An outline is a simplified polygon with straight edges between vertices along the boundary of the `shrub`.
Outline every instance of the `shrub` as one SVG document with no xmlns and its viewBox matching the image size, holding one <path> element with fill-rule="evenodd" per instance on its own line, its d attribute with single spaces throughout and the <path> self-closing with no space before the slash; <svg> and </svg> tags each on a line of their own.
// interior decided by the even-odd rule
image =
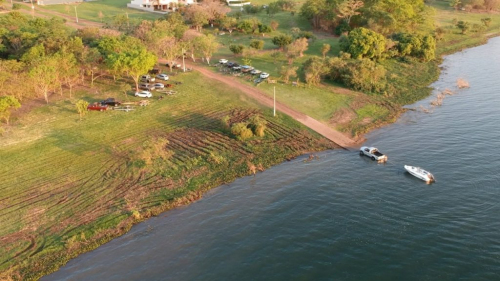
<svg viewBox="0 0 500 281">
<path fill-rule="evenodd" d="M 489 27 L 491 23 L 491 18 L 487 17 L 489 18 L 482 18 L 481 21 L 486 27 Z"/>
<path fill-rule="evenodd" d="M 245 47 L 244 46 L 240 44 L 236 45 L 233 44 L 229 46 L 230 51 L 234 54 L 242 54 Z"/>
<path fill-rule="evenodd" d="M 312 32 L 308 31 L 300 31 L 297 36 L 297 38 L 305 38 L 309 40 L 310 39 L 314 41 L 317 38 Z"/>
<path fill-rule="evenodd" d="M 386 74 L 387 72 L 384 67 L 369 59 L 346 60 L 341 58 L 332 58 L 327 62 L 328 72 L 328 77 L 335 81 L 340 82 L 352 89 L 365 92 L 380 93 L 384 92 L 387 86 Z"/>
<path fill-rule="evenodd" d="M 351 29 L 350 25 L 345 21 L 341 21 L 341 23 L 340 24 L 336 26 L 335 30 L 335 34 L 340 36 L 341 35 L 345 33 L 350 31 Z"/>
<path fill-rule="evenodd" d="M 411 56 L 422 59 L 426 62 L 435 58 L 435 54 L 436 44 L 434 37 L 427 35 L 424 36 L 416 34 L 403 33 L 399 33 L 395 35 L 394 34 L 393 39 L 397 41 L 396 47 L 398 51 L 400 56 Z"/>
<path fill-rule="evenodd" d="M 248 128 L 246 123 L 239 122 L 241 123 L 236 123 L 231 126 L 231 132 L 237 139 L 244 140 L 252 137 L 254 135 L 253 134 L 252 130 Z"/>
<path fill-rule="evenodd" d="M 290 35 L 281 34 L 281 35 L 276 36 L 272 39 L 272 43 L 277 46 L 281 48 L 279 49 L 283 49 L 283 48 L 291 43 L 293 39 L 292 38 Z"/>
<path fill-rule="evenodd" d="M 267 121 L 259 116 L 260 115 L 253 115 L 249 120 L 249 124 L 248 126 L 252 131 L 255 136 L 262 137 L 265 135 L 265 130 L 267 127 Z"/>
<path fill-rule="evenodd" d="M 264 46 L 264 41 L 262 40 L 252 40 L 250 44 L 250 47 L 258 50 L 262 50 Z"/>
<path fill-rule="evenodd" d="M 17 3 L 14 3 L 12 6 L 13 11 L 14 10 L 18 10 L 21 9 L 21 4 Z"/>
<path fill-rule="evenodd" d="M 465 21 L 458 21 L 456 24 L 457 27 L 461 30 L 462 34 L 466 34 L 468 30 L 469 31 L 471 27 L 471 26 L 469 22 Z"/>
<path fill-rule="evenodd" d="M 375 59 L 382 58 L 385 51 L 386 45 L 386 39 L 383 35 L 368 29 L 360 27 L 353 30 L 346 36 L 341 36 L 340 44 L 341 50 L 345 52 L 350 53 L 352 57 L 356 59 L 361 58 L 366 58 Z"/>
</svg>

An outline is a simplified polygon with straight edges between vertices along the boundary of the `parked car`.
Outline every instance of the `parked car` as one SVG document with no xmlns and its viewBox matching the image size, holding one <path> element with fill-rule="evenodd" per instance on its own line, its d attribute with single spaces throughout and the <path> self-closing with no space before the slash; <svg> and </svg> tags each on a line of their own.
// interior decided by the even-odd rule
<svg viewBox="0 0 500 281">
<path fill-rule="evenodd" d="M 180 64 L 176 62 L 172 62 L 172 68 L 180 68 L 182 67 L 181 64 Z M 170 63 L 168 63 L 164 64 L 168 67 L 170 67 Z"/>
<path fill-rule="evenodd" d="M 155 88 L 154 84 L 141 83 L 140 85 L 139 83 L 139 89 L 146 90 L 150 91 L 155 89 Z"/>
<path fill-rule="evenodd" d="M 237 71 L 241 70 L 241 66 L 237 65 L 236 65 L 231 68 L 236 71 Z"/>
<path fill-rule="evenodd" d="M 236 65 L 236 63 L 232 62 L 228 62 L 224 65 L 227 65 L 225 66 L 231 68 Z"/>
<path fill-rule="evenodd" d="M 102 104 L 95 102 L 97 103 L 90 104 L 87 106 L 87 110 L 103 111 L 108 109 L 109 108 L 108 105 L 104 104 Z"/>
<path fill-rule="evenodd" d="M 147 73 L 154 75 L 159 74 L 160 73 L 160 69 L 156 68 L 155 68 L 151 70 Z"/>
<path fill-rule="evenodd" d="M 254 69 L 250 71 L 250 74 L 254 75 L 261 74 L 261 71 L 256 69 Z"/>
<path fill-rule="evenodd" d="M 260 74 L 260 78 L 263 79 L 265 79 L 269 77 L 269 73 L 266 73 L 264 72 Z"/>
<path fill-rule="evenodd" d="M 219 62 L 220 64 L 224 64 L 228 63 L 228 60 L 226 59 L 220 59 Z"/>
<path fill-rule="evenodd" d="M 121 105 L 121 102 L 116 100 L 113 98 L 109 98 L 100 102 L 101 105 L 112 106 L 117 106 Z"/>
<path fill-rule="evenodd" d="M 245 73 L 252 71 L 254 68 L 250 66 L 246 65 L 242 66 L 241 65 L 241 70 L 244 74 Z"/>
<path fill-rule="evenodd" d="M 166 86 L 164 84 L 160 83 L 156 83 L 153 85 L 155 89 L 162 89 Z"/>
<path fill-rule="evenodd" d="M 150 76 L 151 75 L 142 75 L 140 81 L 143 82 L 148 82 L 146 83 L 154 82 L 155 80 L 155 78 Z"/>
<path fill-rule="evenodd" d="M 136 92 L 134 95 L 137 97 L 147 98 L 151 98 L 152 97 L 152 93 L 149 91 L 142 91 L 140 92 Z"/>
<path fill-rule="evenodd" d="M 161 80 L 167 81 L 168 79 L 169 81 L 169 76 L 166 74 L 159 74 L 155 77 Z"/>
</svg>

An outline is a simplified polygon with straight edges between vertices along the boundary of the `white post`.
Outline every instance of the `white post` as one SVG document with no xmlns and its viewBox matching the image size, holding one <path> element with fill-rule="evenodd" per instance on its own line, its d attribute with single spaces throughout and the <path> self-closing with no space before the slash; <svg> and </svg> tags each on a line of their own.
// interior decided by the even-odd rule
<svg viewBox="0 0 500 281">
<path fill-rule="evenodd" d="M 75 11 L 76 23 L 78 23 L 77 7 L 76 5 L 75 5 L 74 7 Z"/>
<path fill-rule="evenodd" d="M 276 116 L 276 99 L 275 90 L 275 86 L 273 87 L 274 89 L 273 88 L 274 94 L 274 103 L 273 112 L 273 116 Z"/>
</svg>

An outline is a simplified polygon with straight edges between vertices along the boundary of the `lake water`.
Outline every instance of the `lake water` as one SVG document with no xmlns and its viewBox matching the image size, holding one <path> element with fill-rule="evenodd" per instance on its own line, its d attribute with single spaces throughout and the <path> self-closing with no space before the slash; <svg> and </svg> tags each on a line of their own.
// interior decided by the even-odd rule
<svg viewBox="0 0 500 281">
<path fill-rule="evenodd" d="M 371 133 L 366 144 L 377 147 L 389 156 L 388 164 L 377 164 L 353 151 L 329 151 L 318 154 L 319 160 L 305 162 L 305 157 L 281 164 L 255 176 L 242 178 L 213 190 L 197 203 L 165 213 L 133 227 L 129 233 L 71 261 L 57 272 L 41 280 L 500 280 L 500 51 L 500 38 L 493 38 L 488 44 L 446 57 L 441 77 L 433 86 L 440 91 L 447 88 L 456 91 L 455 95 L 445 97 L 443 106 L 433 108 L 431 113 L 410 110 L 396 123 Z M 433 173 L 437 181 L 430 186 L 404 172 L 404 164 L 424 167 Z M 469 89 L 456 90 L 456 78 L 463 78 L 471 84 Z M 408 108 L 429 107 L 433 96 Z"/>
</svg>

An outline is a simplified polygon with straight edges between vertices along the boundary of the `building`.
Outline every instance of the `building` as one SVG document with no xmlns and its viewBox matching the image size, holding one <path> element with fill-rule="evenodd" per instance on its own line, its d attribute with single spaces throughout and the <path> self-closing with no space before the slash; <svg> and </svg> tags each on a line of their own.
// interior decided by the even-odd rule
<svg viewBox="0 0 500 281">
<path fill-rule="evenodd" d="M 237 6 L 241 6 L 239 7 L 246 5 L 250 5 L 251 3 L 250 1 L 242 0 L 226 0 L 228 6 L 234 7 Z"/>
<path fill-rule="evenodd" d="M 153 12 L 158 11 L 160 12 L 175 11 L 179 5 L 189 5 L 197 2 L 193 0 L 132 0 L 131 3 L 127 4 L 128 8 L 140 9 L 141 10 Z"/>
</svg>

